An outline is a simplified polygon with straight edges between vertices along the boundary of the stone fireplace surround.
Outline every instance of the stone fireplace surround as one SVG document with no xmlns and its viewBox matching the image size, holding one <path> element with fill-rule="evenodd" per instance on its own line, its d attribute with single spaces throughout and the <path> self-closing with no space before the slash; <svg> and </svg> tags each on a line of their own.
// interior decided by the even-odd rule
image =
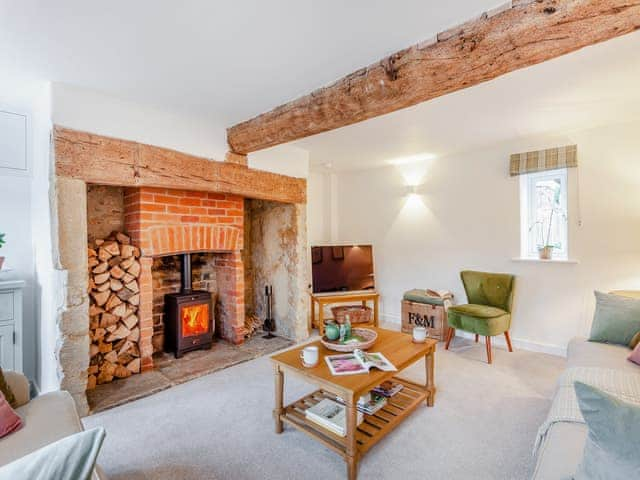
<svg viewBox="0 0 640 480">
<path fill-rule="evenodd" d="M 125 228 L 142 251 L 143 277 L 140 282 L 141 294 L 141 353 L 144 359 L 144 369 L 152 368 L 153 303 L 152 266 L 154 258 L 185 252 L 216 252 L 216 287 L 220 296 L 226 299 L 220 335 L 234 344 L 242 341 L 246 301 L 256 302 L 250 309 L 260 311 L 259 296 L 251 293 L 260 290 L 253 285 L 245 292 L 245 283 L 251 280 L 251 272 L 261 272 L 255 276 L 263 280 L 264 272 L 272 272 L 268 279 L 282 286 L 281 291 L 287 293 L 280 309 L 281 332 L 297 341 L 308 336 L 306 290 L 307 277 L 305 204 L 306 200 L 306 180 L 251 169 L 241 163 L 212 161 L 161 148 L 55 127 L 53 132 L 55 171 L 52 187 L 54 257 L 65 276 L 62 308 L 58 313 L 59 336 L 56 351 L 60 388 L 71 392 L 81 415 L 87 414 L 86 386 L 89 361 L 89 339 L 87 247 L 87 186 L 100 184 L 125 188 Z M 248 217 L 244 205 L 254 197 L 264 204 L 258 225 L 275 225 L 274 235 L 282 235 L 282 239 L 271 239 L 267 250 L 258 249 L 255 235 L 251 236 L 251 248 L 245 248 L 248 235 L 243 229 Z M 285 212 L 287 224 L 280 232 L 277 228 Z M 250 268 L 243 268 L 248 261 Z"/>
</svg>

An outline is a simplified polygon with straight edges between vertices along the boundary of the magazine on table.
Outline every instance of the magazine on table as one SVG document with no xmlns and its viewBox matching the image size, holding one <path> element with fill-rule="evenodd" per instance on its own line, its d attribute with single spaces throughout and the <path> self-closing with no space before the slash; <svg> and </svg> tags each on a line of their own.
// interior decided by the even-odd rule
<svg viewBox="0 0 640 480">
<path fill-rule="evenodd" d="M 397 369 L 391 362 L 386 359 L 382 353 L 368 353 L 361 350 L 354 350 L 353 353 L 326 356 L 325 359 L 332 374 L 335 375 L 351 375 L 356 374 L 369 373 L 370 369 L 374 367 L 384 371 L 397 371 Z"/>
<path fill-rule="evenodd" d="M 387 404 L 387 398 L 383 396 L 374 393 L 370 393 L 358 399 L 357 406 L 357 410 L 363 414 L 372 415 L 382 408 Z M 336 397 L 336 401 L 342 404 L 345 404 L 344 400 L 340 397 Z"/>
<path fill-rule="evenodd" d="M 403 389 L 403 385 L 400 383 L 388 381 L 372 389 L 373 393 L 386 397 L 391 397 L 395 395 Z"/>
<path fill-rule="evenodd" d="M 305 411 L 306 418 L 334 433 L 339 436 L 346 436 L 346 407 L 338 402 L 330 399 L 324 399 Z M 357 424 L 362 423 L 363 419 L 362 413 L 358 412 L 357 417 Z"/>
</svg>

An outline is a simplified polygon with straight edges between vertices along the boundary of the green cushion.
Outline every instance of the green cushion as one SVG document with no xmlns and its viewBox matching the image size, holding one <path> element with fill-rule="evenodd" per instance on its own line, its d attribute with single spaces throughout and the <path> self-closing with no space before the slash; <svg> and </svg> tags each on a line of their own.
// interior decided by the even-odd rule
<svg viewBox="0 0 640 480">
<path fill-rule="evenodd" d="M 594 480 L 598 479 L 617 480 L 627 480 L 640 478 L 640 413 L 640 406 L 624 402 L 593 387 L 576 381 L 575 389 L 580 409 L 589 431 L 583 454 L 583 458 L 574 477 L 575 480 Z"/>
<path fill-rule="evenodd" d="M 493 318 L 498 317 L 509 313 L 504 310 L 494 307 L 484 305 L 468 304 L 463 305 L 458 305 L 449 307 L 449 312 L 453 311 L 462 315 L 483 318 Z"/>
<path fill-rule="evenodd" d="M 405 292 L 403 296 L 403 300 L 405 300 L 417 303 L 436 305 L 443 305 L 444 301 L 442 298 L 435 297 L 427 295 L 425 289 L 413 289 Z"/>
<path fill-rule="evenodd" d="M 485 336 L 494 336 L 502 334 L 510 329 L 511 318 L 511 314 L 505 313 L 499 316 L 488 318 L 484 318 L 466 315 L 450 308 L 448 312 L 448 323 L 450 327 Z"/>
<path fill-rule="evenodd" d="M 596 307 L 589 340 L 596 342 L 618 344 L 628 346 L 637 332 L 640 331 L 640 300 L 632 298 L 608 294 L 596 291 L 595 293 L 596 301 Z"/>
<path fill-rule="evenodd" d="M 100 427 L 91 430 L 78 433 L 64 438 L 39 449 L 0 468 L 0 480 L 89 480 L 93 472 L 98 454 L 105 436 L 105 430 Z"/>
<path fill-rule="evenodd" d="M 492 273 L 469 271 L 462 271 L 461 277 L 468 299 L 468 303 L 472 304 L 485 305 L 499 308 L 507 312 L 511 312 L 515 276 L 510 274 Z"/>
</svg>

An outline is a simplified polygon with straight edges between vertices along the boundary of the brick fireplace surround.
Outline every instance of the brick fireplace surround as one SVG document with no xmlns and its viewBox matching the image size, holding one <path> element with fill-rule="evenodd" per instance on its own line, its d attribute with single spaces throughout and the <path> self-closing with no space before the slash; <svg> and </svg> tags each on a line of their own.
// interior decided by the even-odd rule
<svg viewBox="0 0 640 480">
<path fill-rule="evenodd" d="M 153 293 L 152 266 L 156 258 L 188 252 L 203 252 L 214 257 L 217 336 L 235 344 L 243 342 L 245 307 L 261 315 L 264 307 L 260 292 L 265 282 L 277 284 L 282 297 L 277 310 L 280 333 L 297 341 L 308 337 L 306 289 L 308 270 L 306 251 L 306 180 L 251 169 L 246 166 L 246 156 L 231 155 L 223 162 L 209 160 L 162 148 L 72 130 L 55 126 L 53 131 L 55 174 L 51 187 L 53 218 L 54 257 L 64 279 L 63 303 L 58 310 L 57 323 L 58 333 L 56 355 L 60 388 L 71 393 L 82 416 L 88 413 L 86 394 L 89 359 L 89 312 L 87 247 L 88 229 L 87 195 L 88 185 L 121 188 L 124 196 L 124 228 L 141 251 L 140 304 L 140 352 L 143 371 L 153 368 Z"/>
<path fill-rule="evenodd" d="M 143 372 L 153 368 L 153 347 L 151 342 L 153 334 L 153 300 L 152 267 L 154 257 L 197 252 L 214 252 L 219 253 L 215 261 L 217 276 L 217 299 L 219 305 L 217 323 L 222 327 L 218 333 L 223 338 L 238 345 L 244 341 L 244 272 L 241 252 L 243 248 L 244 202 L 242 197 L 227 194 L 148 187 L 126 189 L 124 198 L 125 218 L 125 228 L 133 243 L 141 249 L 140 302 L 139 317 L 141 333 L 140 338 L 141 366 Z"/>
</svg>

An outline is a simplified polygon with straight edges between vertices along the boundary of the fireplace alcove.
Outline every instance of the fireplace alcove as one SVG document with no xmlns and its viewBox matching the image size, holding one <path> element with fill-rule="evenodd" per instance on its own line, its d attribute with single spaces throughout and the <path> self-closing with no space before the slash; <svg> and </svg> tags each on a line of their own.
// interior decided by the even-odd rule
<svg viewBox="0 0 640 480">
<path fill-rule="evenodd" d="M 57 334 L 54 360 L 60 388 L 71 394 L 81 415 L 88 414 L 87 389 L 90 354 L 90 309 L 87 240 L 107 236 L 121 225 L 140 250 L 140 317 L 145 321 L 140 326 L 141 373 L 117 382 L 121 391 L 135 378 L 152 378 L 160 366 L 154 364 L 152 339 L 154 335 L 153 266 L 161 258 L 188 252 L 205 255 L 214 253 L 223 257 L 215 278 L 216 310 L 216 343 L 211 351 L 229 351 L 232 356 L 247 350 L 233 345 L 243 344 L 245 313 L 264 317 L 262 292 L 266 283 L 274 285 L 274 313 L 278 335 L 296 341 L 307 338 L 308 303 L 306 293 L 308 274 L 306 243 L 306 180 L 253 169 L 242 163 L 212 161 L 159 147 L 53 126 L 54 179 L 51 183 L 53 251 L 61 286 L 60 303 L 56 308 Z M 150 207 L 160 210 L 131 212 L 132 203 L 145 204 L 175 200 L 178 196 L 178 204 Z M 200 352 L 191 352 L 175 363 L 199 356 Z M 219 217 L 203 223 L 199 215 Z M 190 208 L 189 213 L 180 213 L 176 207 Z M 230 311 L 218 309 L 223 304 L 231 305 Z M 161 197 L 174 197 L 149 200 L 152 193 Z M 209 204 L 228 201 L 227 196 L 233 197 L 231 203 Z M 137 199 L 126 197 L 137 192 Z M 224 298 L 234 298 L 233 302 L 224 302 Z"/>
</svg>

